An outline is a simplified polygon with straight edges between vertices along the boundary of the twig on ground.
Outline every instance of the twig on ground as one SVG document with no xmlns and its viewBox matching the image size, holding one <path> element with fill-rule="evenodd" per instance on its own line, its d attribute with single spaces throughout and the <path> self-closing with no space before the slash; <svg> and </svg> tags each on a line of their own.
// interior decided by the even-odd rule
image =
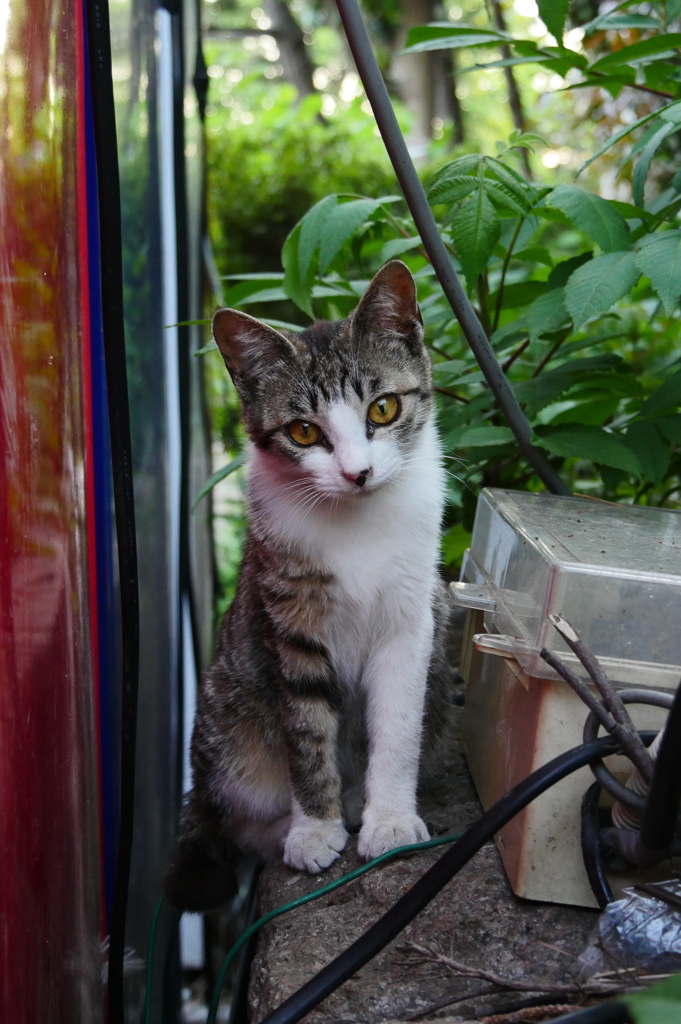
<svg viewBox="0 0 681 1024">
<path fill-rule="evenodd" d="M 505 990 L 540 994 L 545 993 L 564 996 L 578 994 L 585 996 L 605 996 L 616 995 L 644 987 L 648 977 L 633 970 L 618 971 L 600 975 L 583 982 L 575 980 L 567 983 L 545 983 L 504 977 L 484 968 L 469 966 L 436 949 L 414 943 L 399 947 L 399 951 L 406 955 L 411 964 L 438 964 L 448 969 L 460 977 L 478 978 L 484 980 Z"/>
</svg>

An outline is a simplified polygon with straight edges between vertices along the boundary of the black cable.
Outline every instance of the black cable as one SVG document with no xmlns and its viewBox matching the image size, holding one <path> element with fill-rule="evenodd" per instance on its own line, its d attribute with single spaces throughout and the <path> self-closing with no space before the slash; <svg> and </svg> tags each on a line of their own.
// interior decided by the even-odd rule
<svg viewBox="0 0 681 1024">
<path fill-rule="evenodd" d="M 355 62 L 385 146 L 425 249 L 445 294 L 491 390 L 513 433 L 520 449 L 546 487 L 554 494 L 570 495 L 570 491 L 541 450 L 531 444 L 531 428 L 497 360 L 491 345 L 458 277 L 440 235 L 422 186 L 408 151 L 382 77 L 356 0 L 335 0 Z"/>
<path fill-rule="evenodd" d="M 655 761 L 654 774 L 649 788 L 640 831 L 641 844 L 646 849 L 654 852 L 666 850 L 672 842 L 681 800 L 681 683 L 676 692 L 667 720 Z"/>
<path fill-rule="evenodd" d="M 570 1013 L 552 1020 L 551 1024 L 635 1024 L 625 1003 L 608 1001 L 603 1003 Z"/>
<path fill-rule="evenodd" d="M 251 966 L 254 957 L 258 939 L 257 933 L 254 933 L 240 952 L 234 973 L 231 994 L 228 1024 L 241 1024 L 248 1019 L 247 1005 Z M 247 896 L 247 911 L 244 930 L 250 927 L 256 920 L 258 916 L 257 890 L 261 864 L 254 865 Z"/>
<path fill-rule="evenodd" d="M 108 398 L 121 608 L 122 677 L 121 686 L 121 760 L 120 827 L 108 955 L 108 986 L 109 1024 L 124 1024 L 123 973 L 127 907 L 133 831 L 135 765 L 139 661 L 139 605 L 134 497 L 123 309 L 121 214 L 115 110 L 111 69 L 111 51 L 108 0 L 86 0 L 87 24 L 98 184 L 103 332 Z"/>
<path fill-rule="evenodd" d="M 410 889 L 398 902 L 356 941 L 263 1020 L 260 1024 L 295 1024 L 385 947 L 441 890 L 500 829 L 530 802 L 562 779 L 583 766 L 619 750 L 619 744 L 609 736 L 567 751 L 530 775 L 511 790 L 479 818 L 466 832 Z M 644 733 L 649 742 L 655 734 Z"/>
<path fill-rule="evenodd" d="M 581 811 L 581 845 L 584 864 L 588 879 L 593 893 L 601 910 L 613 901 L 613 894 L 606 876 L 603 862 L 599 814 L 599 799 L 602 787 L 599 782 L 594 782 L 585 793 L 583 797 Z"/>
<path fill-rule="evenodd" d="M 594 762 L 590 767 L 599 784 L 616 800 L 642 817 L 645 805 L 645 798 L 627 787 L 625 783 L 619 781 L 602 762 Z M 670 694 L 659 691 L 634 688 L 619 691 L 618 695 L 623 704 L 645 704 L 669 709 L 674 701 Z M 585 720 L 583 731 L 583 742 L 588 743 L 596 739 L 601 725 L 592 710 Z"/>
</svg>

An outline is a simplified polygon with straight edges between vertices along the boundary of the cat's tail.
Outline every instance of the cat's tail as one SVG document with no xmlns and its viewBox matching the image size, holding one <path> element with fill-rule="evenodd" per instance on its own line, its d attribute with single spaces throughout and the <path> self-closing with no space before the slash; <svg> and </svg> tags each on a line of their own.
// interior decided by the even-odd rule
<svg viewBox="0 0 681 1024">
<path fill-rule="evenodd" d="M 202 912 L 218 908 L 228 903 L 237 892 L 238 884 L 236 872 L 237 850 L 224 835 L 219 813 L 215 808 L 201 800 L 192 790 L 187 799 L 182 813 L 178 838 L 167 870 L 163 880 L 163 889 L 165 897 L 170 904 L 183 911 Z"/>
</svg>

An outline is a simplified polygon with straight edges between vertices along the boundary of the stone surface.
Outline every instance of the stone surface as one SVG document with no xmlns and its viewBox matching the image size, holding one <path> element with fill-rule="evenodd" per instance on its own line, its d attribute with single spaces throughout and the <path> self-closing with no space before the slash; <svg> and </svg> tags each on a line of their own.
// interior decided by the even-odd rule
<svg viewBox="0 0 681 1024">
<path fill-rule="evenodd" d="M 493 842 L 484 847 L 429 905 L 381 954 L 304 1019 L 320 1024 L 393 1024 L 397 1022 L 438 1020 L 438 1024 L 475 1019 L 509 1008 L 522 997 L 516 993 L 502 992 L 482 979 L 457 976 L 443 964 L 419 964 L 403 947 L 411 943 L 429 947 L 473 967 L 484 968 L 506 978 L 536 982 L 540 989 L 549 982 L 570 982 L 576 971 L 575 957 L 582 951 L 596 918 L 595 912 L 520 900 L 512 894 Z M 437 849 L 381 866 L 344 887 L 273 921 L 262 930 L 251 972 L 249 1012 L 251 1022 L 259 1022 L 356 939 L 398 900 L 444 851 Z M 450 759 L 429 791 L 421 796 L 420 810 L 433 836 L 462 832 L 481 811 L 457 740 L 453 740 Z M 294 873 L 282 865 L 272 865 L 262 873 L 259 889 L 260 914 L 322 887 L 359 866 L 354 836 L 339 862 L 316 879 Z"/>
</svg>

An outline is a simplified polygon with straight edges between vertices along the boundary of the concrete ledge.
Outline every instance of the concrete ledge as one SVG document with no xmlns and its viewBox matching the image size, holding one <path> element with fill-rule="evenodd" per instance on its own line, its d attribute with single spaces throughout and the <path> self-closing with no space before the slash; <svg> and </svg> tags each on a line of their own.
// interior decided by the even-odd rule
<svg viewBox="0 0 681 1024">
<path fill-rule="evenodd" d="M 487 845 L 393 943 L 305 1019 L 316 1024 L 410 1024 L 415 1021 L 451 1024 L 480 1018 L 506 1009 L 523 995 L 501 990 L 479 978 L 462 977 L 441 963 L 417 964 L 405 947 L 411 943 L 426 946 L 473 967 L 483 968 L 509 979 L 536 982 L 539 990 L 552 982 L 570 982 L 576 972 L 576 961 L 597 918 L 594 911 L 521 901 L 512 895 L 494 844 Z M 443 852 L 435 850 L 386 865 L 313 903 L 275 920 L 262 931 L 252 969 L 249 996 L 249 1017 L 257 1023 L 358 937 L 386 911 Z M 481 812 L 459 746 L 453 742 L 450 761 L 419 805 L 433 835 L 462 832 Z M 294 873 L 280 864 L 265 869 L 259 885 L 259 910 L 262 914 L 322 886 L 359 866 L 354 838 L 338 863 L 317 879 Z"/>
</svg>

